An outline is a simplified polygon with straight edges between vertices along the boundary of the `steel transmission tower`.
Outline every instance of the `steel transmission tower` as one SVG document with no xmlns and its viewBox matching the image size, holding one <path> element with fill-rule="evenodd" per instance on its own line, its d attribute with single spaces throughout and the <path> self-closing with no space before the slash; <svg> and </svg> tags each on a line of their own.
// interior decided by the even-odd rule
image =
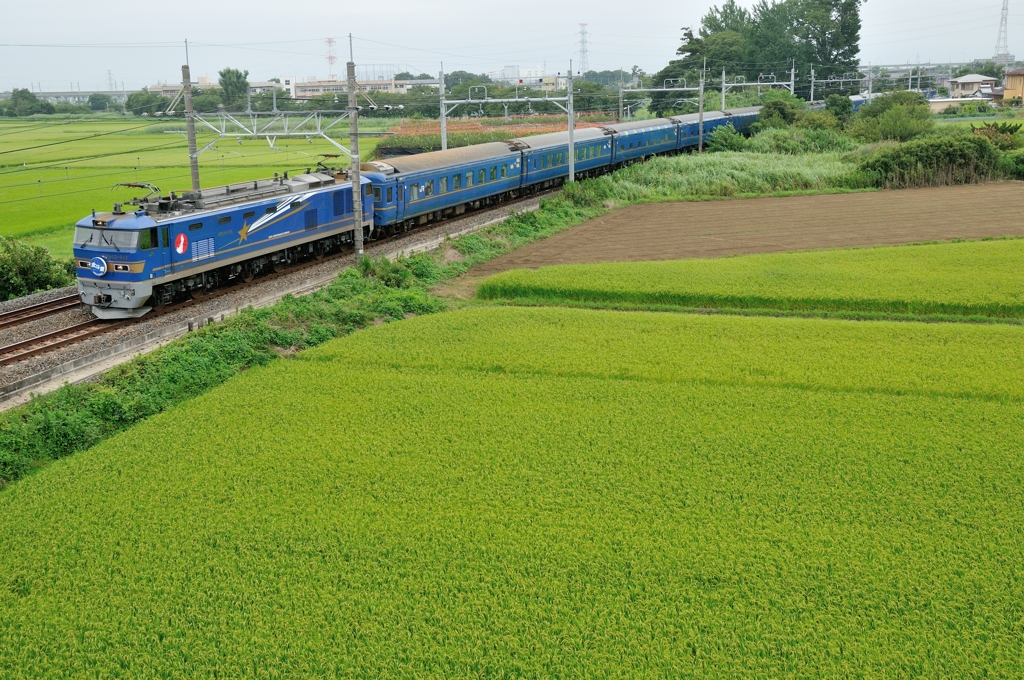
<svg viewBox="0 0 1024 680">
<path fill-rule="evenodd" d="M 587 23 L 580 23 L 579 26 L 581 27 L 580 34 L 580 64 L 579 68 L 580 72 L 584 77 L 589 69 L 587 39 Z"/>
<path fill-rule="evenodd" d="M 1015 56 L 1009 53 L 1008 44 L 1007 28 L 1008 18 L 1008 8 L 1009 0 L 1003 0 L 999 32 L 995 51 L 996 53 L 993 59 L 997 64 L 1001 64 L 1005 66 L 1012 64 L 1015 60 Z"/>
<path fill-rule="evenodd" d="M 335 81 L 338 79 L 335 70 L 335 66 L 337 59 L 335 48 L 336 41 L 332 38 L 327 38 L 325 42 L 327 46 L 327 55 L 325 57 L 329 67 L 329 73 L 328 80 Z"/>
</svg>

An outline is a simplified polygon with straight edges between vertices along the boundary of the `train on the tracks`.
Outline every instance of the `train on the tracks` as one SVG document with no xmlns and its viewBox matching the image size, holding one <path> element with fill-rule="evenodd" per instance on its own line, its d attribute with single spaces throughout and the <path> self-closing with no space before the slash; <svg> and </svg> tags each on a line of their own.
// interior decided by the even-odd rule
<svg viewBox="0 0 1024 680">
<path fill-rule="evenodd" d="M 247 282 L 264 271 L 278 271 L 292 263 L 338 251 L 354 241 L 355 229 L 361 228 L 366 239 L 389 237 L 434 221 L 557 186 L 568 178 L 568 135 L 566 131 L 364 163 L 361 168 L 362 215 L 354 215 L 353 186 L 345 174 L 322 167 L 289 177 L 287 172 L 268 179 L 201 190 L 162 194 L 156 186 L 134 183 L 126 186 L 148 190 L 148 194 L 115 206 L 112 212 L 90 214 L 76 224 L 73 249 L 77 272 L 79 297 L 101 319 L 135 318 L 187 296 L 198 298 L 225 284 Z M 574 134 L 575 178 L 594 176 L 652 156 L 682 152 L 697 147 L 700 133 L 698 114 L 580 128 Z M 760 107 L 704 112 L 704 136 L 729 123 L 745 134 L 758 119 Z"/>
</svg>

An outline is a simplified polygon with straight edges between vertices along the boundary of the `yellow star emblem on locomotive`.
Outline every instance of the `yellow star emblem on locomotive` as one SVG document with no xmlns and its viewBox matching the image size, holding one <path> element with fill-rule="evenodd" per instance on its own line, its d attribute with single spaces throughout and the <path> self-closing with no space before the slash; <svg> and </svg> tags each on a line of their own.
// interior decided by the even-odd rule
<svg viewBox="0 0 1024 680">
<path fill-rule="evenodd" d="M 248 226 L 244 221 L 242 229 L 238 232 L 239 236 L 239 243 L 247 241 L 247 234 Z"/>
</svg>

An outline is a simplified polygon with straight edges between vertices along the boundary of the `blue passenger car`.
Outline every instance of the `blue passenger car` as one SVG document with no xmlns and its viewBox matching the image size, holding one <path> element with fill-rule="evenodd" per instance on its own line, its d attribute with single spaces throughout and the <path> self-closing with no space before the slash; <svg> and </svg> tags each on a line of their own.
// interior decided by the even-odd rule
<svg viewBox="0 0 1024 680">
<path fill-rule="evenodd" d="M 509 143 L 497 142 L 395 158 L 363 164 L 366 169 L 374 168 L 365 175 L 374 182 L 375 212 L 375 226 L 382 227 L 385 234 L 401 232 L 412 226 L 453 214 L 461 214 L 468 207 L 477 207 L 504 195 L 517 195 L 521 185 L 521 152 Z"/>
<path fill-rule="evenodd" d="M 617 165 L 676 150 L 678 146 L 678 133 L 676 121 L 666 118 L 613 124 L 607 126 L 615 135 L 615 145 L 613 163 Z"/>
<path fill-rule="evenodd" d="M 523 150 L 523 183 L 525 187 L 538 188 L 545 188 L 568 178 L 568 131 L 537 135 L 512 140 L 513 144 Z M 612 139 L 605 128 L 584 128 L 574 131 L 574 170 L 577 176 L 582 175 L 594 174 L 596 170 L 610 167 L 612 160 Z"/>
<path fill-rule="evenodd" d="M 133 201 L 133 212 L 116 203 L 111 213 L 96 213 L 77 222 L 73 247 L 80 299 L 100 318 L 131 318 L 173 301 L 180 293 L 200 297 L 227 280 L 249 280 L 268 267 L 276 269 L 306 255 L 318 256 L 351 240 L 356 227 L 351 182 L 339 182 L 330 174 L 316 173 L 266 180 L 164 196 L 152 195 Z M 372 222 L 373 201 L 364 200 L 362 227 Z M 371 181 L 363 180 L 364 195 L 372 196 Z"/>
</svg>

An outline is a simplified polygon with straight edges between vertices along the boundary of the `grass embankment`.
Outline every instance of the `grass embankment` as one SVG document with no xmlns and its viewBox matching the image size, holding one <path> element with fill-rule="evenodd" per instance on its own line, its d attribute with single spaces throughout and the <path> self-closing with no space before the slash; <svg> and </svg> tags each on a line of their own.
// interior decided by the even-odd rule
<svg viewBox="0 0 1024 680">
<path fill-rule="evenodd" d="M 631 306 L 856 313 L 991 319 L 1024 319 L 1024 240 L 1011 239 L 740 256 L 729 258 L 633 263 L 614 263 L 552 266 L 534 270 L 515 270 L 492 276 L 480 285 L 477 295 L 488 300 L 502 299 L 538 303 L 602 304 Z"/>
<path fill-rule="evenodd" d="M 680 675 L 802 677 L 1015 674 L 1021 657 L 1019 564 L 1024 560 L 1021 446 L 1024 438 L 1018 329 L 663 315 L 566 310 L 471 309 L 378 327 L 249 373 L 92 450 L 55 465 L 0 493 L 0 666 L 17 675 L 206 675 L 421 676 L 512 675 L 520 677 Z"/>
<path fill-rule="evenodd" d="M 0 121 L 0 236 L 13 236 L 50 249 L 53 254 L 63 257 L 71 256 L 72 225 L 93 210 L 109 210 L 115 201 L 123 201 L 140 194 L 138 189 L 111 189 L 116 183 L 141 181 L 156 184 L 165 192 L 189 186 L 187 144 L 183 136 L 174 132 L 182 123 L 136 118 L 127 120 L 34 122 Z M 264 139 L 242 140 L 242 144 L 226 138 L 200 156 L 200 176 L 204 187 L 249 180 L 270 175 L 275 171 L 294 171 L 316 166 L 318 153 L 338 153 L 338 149 L 322 138 L 310 137 L 311 143 L 302 138 L 276 139 L 274 151 Z M 361 140 L 361 154 L 366 158 L 371 157 L 377 138 Z M 200 146 L 214 140 L 213 135 L 200 130 Z M 367 124 L 371 130 L 383 130 L 388 123 L 373 121 Z"/>
</svg>

